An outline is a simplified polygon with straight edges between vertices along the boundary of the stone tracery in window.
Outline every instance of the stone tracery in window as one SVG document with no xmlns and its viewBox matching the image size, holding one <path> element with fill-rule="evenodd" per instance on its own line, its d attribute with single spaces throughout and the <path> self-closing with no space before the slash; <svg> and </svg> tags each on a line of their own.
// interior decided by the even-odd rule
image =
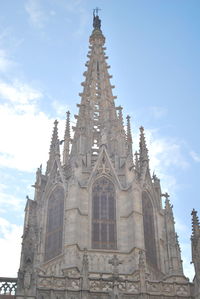
<svg viewBox="0 0 200 299">
<path fill-rule="evenodd" d="M 62 249 L 63 227 L 64 205 L 64 192 L 63 188 L 59 187 L 56 187 L 56 188 L 51 194 L 48 201 L 47 221 L 46 228 L 45 253 L 45 261 L 49 260 L 62 253 Z"/>
<path fill-rule="evenodd" d="M 147 193 L 148 192 L 143 192 L 142 195 L 142 203 L 143 215 L 144 235 L 145 245 L 147 262 L 148 260 L 152 265 L 157 266 L 156 244 L 155 237 L 154 217 L 153 211 L 153 207 L 150 199 Z"/>
<path fill-rule="evenodd" d="M 92 248 L 107 249 L 116 249 L 117 244 L 116 239 L 116 200 L 115 189 L 113 184 L 110 180 L 105 177 L 100 177 L 102 178 L 97 179 L 93 186 L 92 191 Z"/>
</svg>

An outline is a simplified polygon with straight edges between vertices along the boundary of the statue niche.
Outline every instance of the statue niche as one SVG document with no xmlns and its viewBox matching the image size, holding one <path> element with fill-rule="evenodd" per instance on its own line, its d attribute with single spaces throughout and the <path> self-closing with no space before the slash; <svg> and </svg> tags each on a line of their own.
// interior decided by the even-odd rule
<svg viewBox="0 0 200 299">
<path fill-rule="evenodd" d="M 62 187 L 56 187 L 51 194 L 48 201 L 47 216 L 46 230 L 45 251 L 45 258 L 44 256 L 45 261 L 47 261 L 51 259 L 60 254 L 61 254 L 62 250 L 63 227 L 64 205 L 64 191 Z"/>
</svg>

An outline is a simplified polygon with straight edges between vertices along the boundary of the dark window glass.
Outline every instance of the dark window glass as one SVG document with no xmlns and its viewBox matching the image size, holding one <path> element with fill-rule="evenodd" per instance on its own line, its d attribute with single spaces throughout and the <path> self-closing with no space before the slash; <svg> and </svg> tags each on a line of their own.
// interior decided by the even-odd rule
<svg viewBox="0 0 200 299">
<path fill-rule="evenodd" d="M 116 249 L 116 208 L 115 189 L 113 183 L 105 177 L 102 177 L 95 182 L 93 186 L 92 193 L 92 248 L 109 249 Z"/>
<path fill-rule="evenodd" d="M 154 224 L 153 207 L 150 199 L 147 193 L 143 191 L 142 198 L 143 217 L 144 233 L 145 244 L 146 254 L 147 260 L 153 265 L 157 266 L 156 250 L 155 231 Z"/>
<path fill-rule="evenodd" d="M 45 261 L 49 260 L 62 253 L 62 248 L 63 226 L 64 204 L 64 193 L 63 188 L 59 187 L 57 187 L 52 193 L 49 198 L 48 204 L 47 217 L 46 235 L 45 248 Z"/>
</svg>

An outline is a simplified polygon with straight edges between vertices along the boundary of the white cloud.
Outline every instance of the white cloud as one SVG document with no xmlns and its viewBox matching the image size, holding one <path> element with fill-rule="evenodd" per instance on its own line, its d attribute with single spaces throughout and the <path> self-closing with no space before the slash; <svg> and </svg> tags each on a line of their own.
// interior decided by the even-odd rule
<svg viewBox="0 0 200 299">
<path fill-rule="evenodd" d="M 6 277 L 17 277 L 17 273 L 19 266 L 20 256 L 21 246 L 22 226 L 20 226 L 10 223 L 5 219 L 0 217 L 0 246 L 1 250 L 0 259 L 0 276 Z M 13 247 L 14 245 L 14 249 L 13 251 Z"/>
<path fill-rule="evenodd" d="M 27 0 L 25 5 L 25 9 L 27 12 L 29 16 L 30 21 L 32 25 L 38 28 L 42 28 L 43 27 L 46 20 L 46 16 L 43 11 L 40 4 L 40 1 L 36 0 Z"/>
<path fill-rule="evenodd" d="M 52 102 L 52 106 L 54 110 L 58 117 L 63 117 L 61 118 L 65 117 L 66 113 L 68 109 L 68 107 L 65 103 L 65 105 L 60 103 L 59 101 L 55 100 Z"/>
<path fill-rule="evenodd" d="M 16 196 L 9 194 L 8 194 L 4 192 L 0 192 L 0 205 L 5 208 L 8 208 L 12 210 L 21 211 L 22 207 L 24 207 L 24 200 L 20 199 L 22 198 L 17 198 Z"/>
<path fill-rule="evenodd" d="M 194 161 L 200 163 L 200 154 L 197 153 L 193 151 L 190 151 L 190 155 Z"/>
<path fill-rule="evenodd" d="M 154 118 L 159 119 L 163 117 L 167 114 L 167 109 L 163 107 L 153 106 L 149 108 L 150 113 L 151 113 Z"/>
<path fill-rule="evenodd" d="M 63 1 L 65 9 L 70 13 L 70 16 L 72 13 L 80 15 L 79 16 L 79 22 L 78 27 L 75 33 L 76 36 L 78 36 L 82 35 L 85 29 L 87 24 L 88 24 L 89 16 L 88 11 L 84 8 L 85 0 L 69 0 L 67 1 Z"/>
<path fill-rule="evenodd" d="M 0 81 L 0 97 L 14 103 L 21 104 L 28 104 L 33 101 L 36 100 L 42 96 L 42 93 L 32 88 L 26 84 L 20 82 L 16 80 L 14 82 L 9 84 L 2 81 Z M 17 108 L 21 107 L 22 109 L 22 106 L 18 106 Z"/>
<path fill-rule="evenodd" d="M 191 252 L 191 246 L 190 242 L 186 243 L 181 243 L 182 258 L 183 264 L 184 273 L 186 277 L 187 277 L 192 281 L 194 277 L 194 267 L 191 263 L 191 257 L 189 253 Z"/>
<path fill-rule="evenodd" d="M 0 124 L 1 128 L 0 135 L 1 140 L 3 140 L 0 145 L 0 165 L 25 171 L 34 171 L 40 162 L 46 162 L 47 158 L 53 120 L 49 118 L 44 112 L 38 112 L 39 99 L 43 96 L 41 92 L 32 88 L 32 87 L 16 80 L 13 84 L 11 83 L 0 82 L 0 97 L 2 97 L 4 101 L 0 106 Z"/>
<path fill-rule="evenodd" d="M 7 54 L 5 50 L 1 49 L 0 50 L 0 72 L 5 72 L 9 70 L 14 64 L 14 62 L 10 59 L 9 59 Z"/>
<path fill-rule="evenodd" d="M 185 158 L 182 152 L 182 142 L 178 140 L 168 137 L 158 137 L 158 130 L 150 130 L 146 129 L 145 132 L 146 142 L 149 153 L 150 164 L 151 172 L 155 172 L 161 180 L 162 185 L 162 189 L 171 193 L 171 194 L 175 193 L 177 186 L 177 182 L 176 178 L 173 173 L 176 168 L 184 170 L 188 168 L 189 164 Z M 133 134 L 134 138 L 134 144 L 139 144 L 139 134 Z"/>
<path fill-rule="evenodd" d="M 41 161 L 43 162 L 47 160 L 48 150 L 50 141 L 51 131 L 51 125 L 53 122 L 49 117 L 42 112 L 37 114 L 33 113 L 36 107 L 29 105 L 30 111 L 27 111 L 22 114 L 18 114 L 15 109 L 6 105 L 0 105 L 0 126 L 6 128 L 6 130 L 1 130 L 0 134 L 0 138 L 4 141 L 0 145 L 0 165 L 18 169 L 18 170 L 29 171 L 33 171 L 38 165 Z"/>
</svg>

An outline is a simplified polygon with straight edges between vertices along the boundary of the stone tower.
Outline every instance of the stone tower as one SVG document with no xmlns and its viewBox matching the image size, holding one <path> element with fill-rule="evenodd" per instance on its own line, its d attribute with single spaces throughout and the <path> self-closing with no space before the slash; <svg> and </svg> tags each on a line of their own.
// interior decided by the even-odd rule
<svg viewBox="0 0 200 299">
<path fill-rule="evenodd" d="M 145 140 L 144 128 L 140 127 L 139 153 L 132 154 L 132 136 L 129 115 L 125 126 L 121 106 L 116 107 L 112 90 L 114 86 L 110 83 L 111 76 L 108 71 L 107 57 L 105 53 L 105 38 L 101 30 L 101 22 L 95 10 L 93 18 L 93 30 L 89 40 L 90 44 L 84 75 L 83 90 L 80 94 L 81 102 L 77 105 L 79 109 L 76 126 L 72 128 L 74 132 L 73 137 L 70 131 L 70 113 L 67 112 L 66 126 L 64 140 L 60 142 L 58 138 L 57 120 L 54 125 L 47 166 L 44 174 L 41 167 L 36 171 L 35 194 L 34 200 L 28 199 L 25 211 L 25 218 L 20 267 L 18 275 L 17 298 L 60 299 L 68 298 L 72 299 L 81 298 L 101 299 L 114 298 L 192 298 L 192 285 L 183 273 L 180 249 L 174 226 L 174 220 L 172 207 L 168 194 L 162 194 L 159 180 L 155 174 L 151 176 L 149 165 L 148 151 Z M 162 206 L 161 196 L 165 198 L 165 207 Z M 60 147 L 63 142 L 63 152 L 61 156 Z"/>
</svg>

